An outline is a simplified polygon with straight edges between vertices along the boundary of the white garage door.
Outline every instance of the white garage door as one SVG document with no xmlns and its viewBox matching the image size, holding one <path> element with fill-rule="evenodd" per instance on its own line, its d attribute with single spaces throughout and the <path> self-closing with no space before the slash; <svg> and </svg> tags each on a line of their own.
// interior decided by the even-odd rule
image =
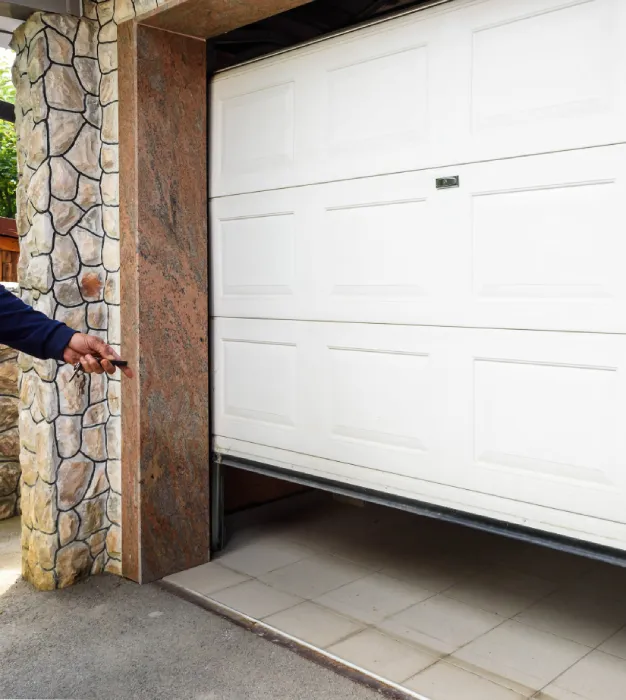
<svg viewBox="0 0 626 700">
<path fill-rule="evenodd" d="M 624 0 L 454 0 L 448 3 L 222 73 L 213 85 L 212 187 L 215 341 L 215 429 L 217 451 L 626 549 L 626 25 Z M 459 188 L 437 189 L 437 178 L 459 177 Z"/>
</svg>

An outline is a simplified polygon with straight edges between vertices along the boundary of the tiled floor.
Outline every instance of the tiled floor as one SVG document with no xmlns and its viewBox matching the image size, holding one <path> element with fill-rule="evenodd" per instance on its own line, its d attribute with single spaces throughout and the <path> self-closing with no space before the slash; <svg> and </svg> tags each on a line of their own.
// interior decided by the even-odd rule
<svg viewBox="0 0 626 700">
<path fill-rule="evenodd" d="M 13 518 L 9 520 L 0 521 L 0 596 L 14 584 L 21 577 L 21 542 L 20 537 L 21 529 L 20 518 Z"/>
<path fill-rule="evenodd" d="M 172 577 L 168 580 L 312 645 L 428 700 L 622 700 L 626 695 L 626 570 L 581 558 L 375 506 L 354 507 L 323 496 L 302 498 L 293 509 L 263 508 L 234 524 L 227 549 L 215 562 Z"/>
</svg>

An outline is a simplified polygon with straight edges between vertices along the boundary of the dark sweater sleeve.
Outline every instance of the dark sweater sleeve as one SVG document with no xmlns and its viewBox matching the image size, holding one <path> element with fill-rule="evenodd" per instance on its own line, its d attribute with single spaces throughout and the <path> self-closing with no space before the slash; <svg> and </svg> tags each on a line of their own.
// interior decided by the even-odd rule
<svg viewBox="0 0 626 700">
<path fill-rule="evenodd" d="M 0 343 L 40 359 L 51 359 L 62 360 L 64 350 L 72 337 L 76 332 L 60 322 L 51 319 L 27 305 L 0 285 Z"/>
</svg>

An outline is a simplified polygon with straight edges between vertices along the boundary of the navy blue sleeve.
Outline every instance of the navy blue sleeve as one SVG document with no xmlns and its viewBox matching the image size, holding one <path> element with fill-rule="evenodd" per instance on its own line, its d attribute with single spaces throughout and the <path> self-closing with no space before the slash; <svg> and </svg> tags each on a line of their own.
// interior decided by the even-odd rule
<svg viewBox="0 0 626 700">
<path fill-rule="evenodd" d="M 40 359 L 51 359 L 62 360 L 64 350 L 72 337 L 76 332 L 60 322 L 51 319 L 27 305 L 0 285 L 0 343 Z"/>
</svg>

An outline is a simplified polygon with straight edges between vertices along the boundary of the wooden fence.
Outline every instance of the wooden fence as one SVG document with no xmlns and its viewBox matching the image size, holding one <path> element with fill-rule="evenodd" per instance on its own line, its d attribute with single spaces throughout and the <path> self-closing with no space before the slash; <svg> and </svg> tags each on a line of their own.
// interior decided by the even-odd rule
<svg viewBox="0 0 626 700">
<path fill-rule="evenodd" d="M 19 242 L 15 220 L 0 217 L 0 282 L 17 282 L 17 271 L 19 256 Z"/>
</svg>

